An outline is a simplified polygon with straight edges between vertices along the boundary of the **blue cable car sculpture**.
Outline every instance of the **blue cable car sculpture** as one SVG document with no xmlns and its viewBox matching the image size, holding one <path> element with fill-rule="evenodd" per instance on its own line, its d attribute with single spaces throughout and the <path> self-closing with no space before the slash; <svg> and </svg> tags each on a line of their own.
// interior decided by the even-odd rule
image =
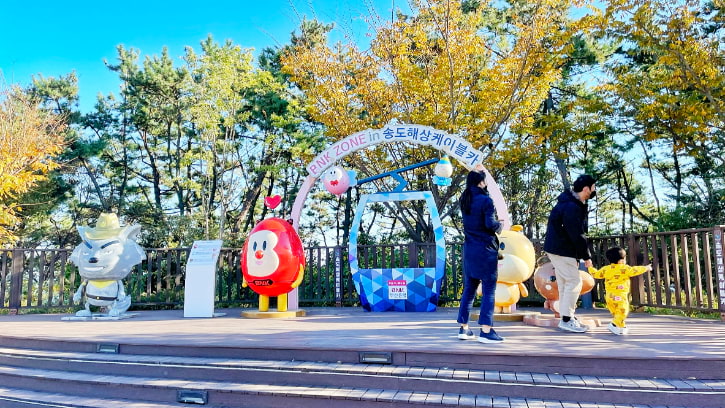
<svg viewBox="0 0 725 408">
<path fill-rule="evenodd" d="M 401 182 L 392 192 L 380 192 L 361 196 L 355 214 L 349 237 L 349 261 L 353 281 L 364 310 L 376 312 L 387 311 L 428 312 L 436 310 L 440 292 L 441 282 L 445 272 L 446 251 L 443 226 L 431 191 L 403 191 L 407 183 L 398 173 L 419 167 L 436 163 L 440 159 L 434 159 L 359 181 L 358 184 L 389 176 Z M 358 238 L 362 216 L 366 205 L 377 202 L 406 201 L 425 200 L 433 224 L 436 246 L 434 267 L 360 268 L 358 260 Z"/>
</svg>

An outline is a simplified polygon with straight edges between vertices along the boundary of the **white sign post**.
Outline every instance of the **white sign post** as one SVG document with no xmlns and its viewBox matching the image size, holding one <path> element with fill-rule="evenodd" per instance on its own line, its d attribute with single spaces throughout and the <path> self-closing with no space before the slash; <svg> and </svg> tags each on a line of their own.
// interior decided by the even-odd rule
<svg viewBox="0 0 725 408">
<path fill-rule="evenodd" d="M 216 276 L 216 266 L 222 244 L 222 240 L 211 240 L 209 241 L 195 241 L 192 246 L 186 266 L 186 270 L 184 304 L 184 317 L 214 317 L 215 286 Z"/>
</svg>

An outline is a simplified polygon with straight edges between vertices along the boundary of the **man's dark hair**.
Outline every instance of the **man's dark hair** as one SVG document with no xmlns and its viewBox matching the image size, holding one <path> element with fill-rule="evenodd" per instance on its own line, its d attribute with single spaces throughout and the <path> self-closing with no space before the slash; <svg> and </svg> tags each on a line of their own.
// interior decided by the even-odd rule
<svg viewBox="0 0 725 408">
<path fill-rule="evenodd" d="M 612 247 L 606 251 L 605 255 L 608 261 L 613 264 L 618 262 L 626 257 L 626 253 L 625 250 L 619 247 Z"/>
<path fill-rule="evenodd" d="M 590 187 L 594 185 L 596 181 L 591 175 L 585 174 L 579 176 L 574 182 L 572 186 L 573 191 L 578 193 L 582 191 L 584 187 Z"/>
</svg>

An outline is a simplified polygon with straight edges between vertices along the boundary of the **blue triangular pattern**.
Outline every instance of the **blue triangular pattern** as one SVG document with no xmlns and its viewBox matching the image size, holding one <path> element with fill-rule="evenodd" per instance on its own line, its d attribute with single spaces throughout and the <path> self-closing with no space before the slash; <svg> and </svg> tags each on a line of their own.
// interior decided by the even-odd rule
<svg viewBox="0 0 725 408">
<path fill-rule="evenodd" d="M 435 311 L 439 296 L 438 290 L 442 276 L 438 268 L 393 268 L 389 269 L 362 269 L 352 276 L 358 288 L 363 309 L 369 311 L 414 311 L 418 312 Z M 389 299 L 389 288 L 387 283 L 391 280 L 406 280 L 407 299 Z"/>
</svg>

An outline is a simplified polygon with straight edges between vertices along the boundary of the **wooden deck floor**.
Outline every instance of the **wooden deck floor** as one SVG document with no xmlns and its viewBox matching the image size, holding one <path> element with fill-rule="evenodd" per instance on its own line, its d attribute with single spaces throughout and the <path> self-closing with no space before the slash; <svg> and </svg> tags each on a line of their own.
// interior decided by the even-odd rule
<svg viewBox="0 0 725 408">
<path fill-rule="evenodd" d="M 414 351 L 444 351 L 454 354 L 507 354 L 529 356 L 560 356 L 685 359 L 691 358 L 725 360 L 725 323 L 718 321 L 633 313 L 627 321 L 631 332 L 625 336 L 614 336 L 605 328 L 610 316 L 605 310 L 582 310 L 579 316 L 600 318 L 605 324 L 584 334 L 566 333 L 557 329 L 524 325 L 520 322 L 496 322 L 496 329 L 505 339 L 504 343 L 491 345 L 457 339 L 456 308 L 442 308 L 432 313 L 369 313 L 357 308 L 306 308 L 307 316 L 288 319 L 248 319 L 240 316 L 241 309 L 216 310 L 227 315 L 214 318 L 184 318 L 182 310 L 160 311 L 141 311 L 133 318 L 117 321 L 61 321 L 62 315 L 34 315 L 0 316 L 0 336 L 7 337 L 119 343 L 259 348 L 279 348 Z"/>
</svg>

